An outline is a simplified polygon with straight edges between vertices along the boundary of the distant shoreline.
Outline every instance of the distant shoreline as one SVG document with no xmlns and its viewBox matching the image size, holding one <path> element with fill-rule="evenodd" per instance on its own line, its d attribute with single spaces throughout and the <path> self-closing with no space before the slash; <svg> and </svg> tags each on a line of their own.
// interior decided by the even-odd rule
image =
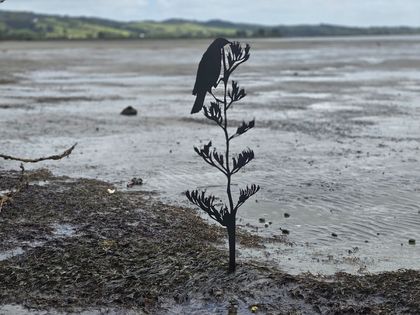
<svg viewBox="0 0 420 315">
<path fill-rule="evenodd" d="M 418 39 L 420 42 L 420 33 L 418 34 L 401 34 L 379 35 L 351 35 L 307 36 L 285 37 L 248 37 L 244 38 L 240 37 L 226 37 L 228 38 L 240 41 L 255 40 L 265 40 L 288 41 L 322 41 L 335 40 L 339 41 L 356 40 L 369 40 L 373 39 L 390 40 L 394 39 L 409 40 L 414 40 Z M 0 44 L 3 43 L 19 42 L 26 43 L 34 42 L 39 43 L 79 43 L 103 43 L 110 42 L 108 43 L 116 42 L 136 43 L 147 42 L 172 41 L 176 42 L 181 41 L 203 41 L 212 39 L 215 37 L 191 38 L 147 38 L 141 39 L 125 38 L 103 39 L 67 39 L 63 38 L 45 39 L 0 39 Z"/>
<path fill-rule="evenodd" d="M 17 12 L 0 10 L 0 40 L 139 40 L 162 39 L 202 39 L 218 37 L 243 38 L 304 38 L 327 37 L 362 36 L 420 35 L 420 27 L 409 27 L 405 26 L 391 27 L 357 27 L 325 24 L 313 25 L 275 25 L 271 26 L 214 20 L 204 22 L 189 20 L 173 19 L 159 22 L 153 21 L 142 21 L 124 22 L 95 18 L 38 14 L 29 12 Z"/>
</svg>

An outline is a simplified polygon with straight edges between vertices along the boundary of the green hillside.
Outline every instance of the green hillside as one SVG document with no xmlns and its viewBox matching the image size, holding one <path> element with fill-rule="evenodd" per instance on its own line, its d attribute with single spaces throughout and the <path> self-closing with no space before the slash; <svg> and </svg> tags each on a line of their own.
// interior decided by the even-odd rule
<svg viewBox="0 0 420 315">
<path fill-rule="evenodd" d="M 209 26 L 194 22 L 186 21 L 178 21 L 156 22 L 150 21 L 126 23 L 94 18 L 78 18 L 58 16 L 43 15 L 23 12 L 16 12 L 0 11 L 0 39 L 31 39 L 35 40 L 40 39 L 123 39 L 146 38 L 201 38 L 219 36 L 232 36 L 236 34 L 236 28 L 217 27 Z"/>
<path fill-rule="evenodd" d="M 161 22 L 150 21 L 132 22 L 120 22 L 96 18 L 74 17 L 58 16 L 37 14 L 28 12 L 20 12 L 0 11 L 0 40 L 37 40 L 60 39 L 127 39 L 150 38 L 205 38 L 221 36 L 230 37 L 290 37 L 323 36 L 370 35 L 385 35 L 420 34 L 420 28 L 398 27 L 382 27 L 362 28 L 327 25 L 270 26 L 264 26 L 252 24 L 234 23 L 217 20 L 202 22 L 174 19 Z"/>
</svg>

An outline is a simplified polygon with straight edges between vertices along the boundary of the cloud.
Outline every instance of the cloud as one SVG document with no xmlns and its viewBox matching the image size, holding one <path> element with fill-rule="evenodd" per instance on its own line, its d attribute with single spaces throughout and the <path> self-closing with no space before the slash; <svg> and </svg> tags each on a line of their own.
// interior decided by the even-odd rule
<svg viewBox="0 0 420 315">
<path fill-rule="evenodd" d="M 2 4 L 2 8 L 10 10 L 21 10 L 72 15 L 98 16 L 120 20 L 134 20 L 155 19 L 159 20 L 176 17 L 180 18 L 201 20 L 220 19 L 253 23 L 272 24 L 309 24 L 326 23 L 348 25 L 409 25 L 420 26 L 420 0 L 259 0 L 255 1 L 237 0 L 68 0 L 64 1 L 50 0 L 7 0 Z"/>
<path fill-rule="evenodd" d="M 9 10 L 32 11 L 51 14 L 96 16 L 119 19 L 124 19 L 129 16 L 138 17 L 143 9 L 148 6 L 149 0 L 68 0 L 64 1 L 48 0 L 7 0 L 1 9 Z"/>
</svg>

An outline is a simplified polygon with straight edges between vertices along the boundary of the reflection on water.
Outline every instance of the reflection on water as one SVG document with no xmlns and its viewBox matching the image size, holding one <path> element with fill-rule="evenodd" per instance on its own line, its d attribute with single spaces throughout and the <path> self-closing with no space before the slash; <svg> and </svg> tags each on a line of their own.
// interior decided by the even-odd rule
<svg viewBox="0 0 420 315">
<path fill-rule="evenodd" d="M 301 40 L 258 40 L 252 43 L 253 51 L 250 62 L 239 71 L 237 78 L 250 95 L 244 105 L 238 104 L 232 112 L 232 119 L 238 121 L 255 117 L 258 127 L 234 144 L 234 151 L 249 146 L 255 150 L 256 160 L 234 179 L 236 191 L 241 187 L 239 183 L 255 182 L 262 187 L 261 193 L 240 211 L 242 225 L 251 225 L 263 235 L 281 234 L 281 229 L 290 230 L 289 239 L 295 246 L 271 244 L 265 253 L 242 250 L 242 257 L 260 255 L 262 259 L 271 260 L 294 273 L 305 271 L 329 273 L 342 270 L 357 272 L 418 268 L 419 246 L 408 245 L 409 238 L 420 239 L 419 175 L 420 119 L 420 38 L 387 38 Z M 124 185 L 132 176 L 145 179 L 143 189 L 159 191 L 168 202 L 186 204 L 182 193 L 187 189 L 202 187 L 220 194 L 224 192 L 224 178 L 202 163 L 192 150 L 192 146 L 213 139 L 221 139 L 220 131 L 216 127 L 206 124 L 200 116 L 189 116 L 189 110 L 194 99 L 191 95 L 196 66 L 207 41 L 184 42 L 107 43 L 74 43 L 72 47 L 65 43 L 0 43 L 0 75 L 13 73 L 19 83 L 0 84 L 0 145 L 6 152 L 31 156 L 48 151 L 51 146 L 59 151 L 75 141 L 79 142 L 78 151 L 63 162 L 43 164 L 59 174 L 96 177 Z M 139 116 L 134 118 L 120 117 L 119 112 L 129 104 L 139 110 Z M 272 222 L 267 228 L 258 222 L 260 217 Z M 0 167 L 18 167 L 12 163 L 1 162 Z"/>
</svg>

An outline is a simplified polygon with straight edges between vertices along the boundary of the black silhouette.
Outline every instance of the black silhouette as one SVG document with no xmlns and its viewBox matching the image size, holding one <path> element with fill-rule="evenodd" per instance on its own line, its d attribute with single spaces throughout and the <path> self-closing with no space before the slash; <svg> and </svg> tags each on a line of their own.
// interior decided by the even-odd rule
<svg viewBox="0 0 420 315">
<path fill-rule="evenodd" d="M 220 74 L 221 70 L 221 64 L 222 48 L 231 42 L 223 38 L 217 38 L 208 48 L 204 54 L 200 62 L 198 67 L 195 85 L 192 94 L 197 96 L 193 107 L 191 111 L 191 114 L 197 113 L 202 109 L 207 92 L 211 92 L 212 87 L 217 87 Z"/>
<path fill-rule="evenodd" d="M 131 106 L 126 107 L 123 111 L 119 114 L 126 116 L 136 116 L 138 112 L 136 109 Z"/>
<path fill-rule="evenodd" d="M 210 92 L 215 101 L 210 103 L 210 106 L 204 106 L 201 104 L 197 111 L 203 107 L 205 117 L 215 122 L 223 131 L 226 145 L 224 154 L 218 153 L 215 148 L 212 148 L 212 142 L 210 142 L 202 148 L 194 148 L 198 155 L 200 155 L 206 163 L 216 168 L 226 176 L 227 180 L 227 184 L 226 189 L 228 201 L 228 205 L 223 203 L 216 197 L 197 190 L 193 191 L 187 191 L 186 195 L 189 200 L 203 210 L 213 219 L 227 228 L 229 240 L 229 271 L 234 273 L 236 266 L 235 254 L 236 234 L 236 215 L 238 208 L 244 204 L 249 198 L 259 191 L 260 187 L 254 184 L 248 186 L 244 189 L 240 189 L 238 201 L 234 204 L 231 188 L 232 175 L 236 173 L 254 158 L 254 152 L 250 149 L 245 150 L 237 156 L 231 157 L 230 152 L 230 141 L 243 134 L 254 127 L 256 121 L 244 122 L 236 129 L 234 134 L 229 135 L 228 128 L 227 110 L 234 104 L 246 96 L 245 90 L 240 88 L 235 80 L 231 82 L 231 87 L 229 90 L 228 85 L 230 76 L 237 67 L 249 59 L 249 44 L 244 49 L 237 41 L 229 44 L 229 49 L 226 54 L 225 48 L 221 48 L 221 61 L 218 58 L 210 59 L 205 63 L 205 68 L 200 62 L 198 76 L 201 82 L 207 82 L 212 83 L 209 87 L 210 91 L 206 90 L 203 97 L 203 101 L 207 92 Z M 211 91 L 211 87 L 213 83 L 218 80 L 220 74 L 217 74 L 217 80 L 214 69 L 221 69 L 220 63 L 223 63 L 223 77 L 219 80 L 223 82 L 224 90 L 224 94 L 222 99 L 217 98 Z M 208 79 L 206 69 L 210 74 Z M 196 107 L 194 104 L 193 112 Z"/>
</svg>

